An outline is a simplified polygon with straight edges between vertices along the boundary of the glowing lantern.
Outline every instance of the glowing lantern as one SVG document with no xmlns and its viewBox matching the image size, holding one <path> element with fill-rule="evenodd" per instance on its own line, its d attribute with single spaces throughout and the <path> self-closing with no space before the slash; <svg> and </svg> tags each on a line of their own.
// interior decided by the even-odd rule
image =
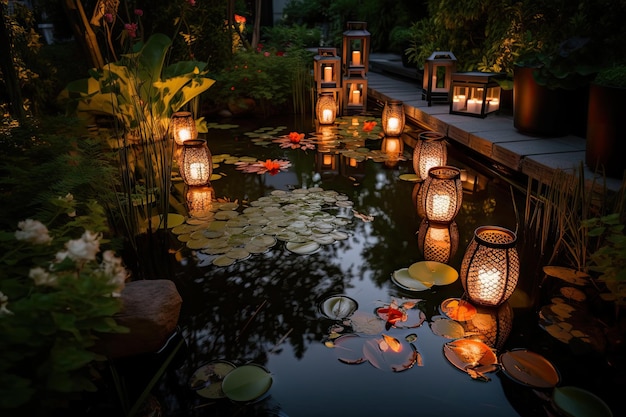
<svg viewBox="0 0 626 417">
<path fill-rule="evenodd" d="M 473 238 L 469 244 L 461 264 L 460 276 L 463 287 L 471 302 L 485 306 L 497 306 L 503 303 L 511 296 L 517 285 L 520 267 L 518 253 L 516 247 L 517 237 L 515 233 L 505 228 L 494 226 L 483 226 L 476 229 Z"/>
<path fill-rule="evenodd" d="M 427 131 L 419 134 L 417 143 L 414 149 L 413 156 L 413 166 L 415 174 L 422 180 L 425 180 L 428 176 L 429 169 L 436 166 L 444 166 L 447 162 L 447 152 L 446 143 L 444 140 L 444 135 L 437 132 Z"/>
<path fill-rule="evenodd" d="M 195 187 L 188 187 L 186 198 L 188 213 L 191 217 L 200 218 L 208 217 L 212 213 L 215 194 L 214 188 L 210 186 L 197 186 Z"/>
<path fill-rule="evenodd" d="M 466 333 L 472 333 L 484 343 L 493 348 L 500 350 L 503 346 L 509 336 L 512 329 L 513 317 L 513 310 L 509 302 L 505 302 L 497 308 L 483 307 L 478 306 L 476 313 L 468 320 L 461 323 L 464 328 Z"/>
<path fill-rule="evenodd" d="M 201 139 L 189 140 L 184 142 L 181 154 L 180 174 L 185 184 L 192 186 L 196 186 L 209 184 L 212 173 L 212 156 L 208 148 L 206 141 Z"/>
<path fill-rule="evenodd" d="M 349 21 L 347 24 L 347 29 L 343 33 L 342 62 L 344 69 L 344 74 L 348 76 L 350 68 L 364 69 L 365 73 L 368 72 L 370 41 L 371 36 L 367 29 L 367 22 Z"/>
<path fill-rule="evenodd" d="M 421 201 L 418 203 L 421 204 L 426 217 L 430 222 L 443 223 L 449 223 L 453 221 L 460 209 L 462 201 L 463 192 L 459 169 L 451 166 L 437 166 L 428 170 L 428 177 L 424 182 L 420 191 Z"/>
<path fill-rule="evenodd" d="M 426 60 L 424 67 L 423 82 L 423 90 L 422 99 L 427 101 L 430 107 L 433 101 L 445 102 L 449 102 L 449 97 L 452 75 L 456 69 L 456 58 L 452 52 L 448 51 L 435 51 Z"/>
<path fill-rule="evenodd" d="M 396 100 L 390 100 L 386 102 L 381 115 L 382 127 L 386 136 L 396 137 L 401 135 L 404 129 L 405 121 L 404 107 L 402 101 Z"/>
<path fill-rule="evenodd" d="M 333 93 L 321 93 L 318 98 L 316 106 L 316 113 L 318 122 L 322 125 L 334 124 L 337 112 L 337 105 Z"/>
<path fill-rule="evenodd" d="M 172 115 L 170 125 L 170 130 L 175 141 L 178 145 L 182 145 L 186 140 L 196 140 L 198 137 L 198 133 L 195 121 L 190 112 L 186 112 L 177 112 Z"/>
</svg>

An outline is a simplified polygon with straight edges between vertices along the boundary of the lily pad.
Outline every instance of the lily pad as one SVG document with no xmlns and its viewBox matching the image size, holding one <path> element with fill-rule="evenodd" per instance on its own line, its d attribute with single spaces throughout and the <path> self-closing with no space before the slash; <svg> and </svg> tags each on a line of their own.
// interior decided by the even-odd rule
<svg viewBox="0 0 626 417">
<path fill-rule="evenodd" d="M 353 299 L 347 296 L 341 295 L 334 295 L 324 299 L 319 305 L 320 312 L 327 317 L 334 320 L 341 320 L 350 317 L 358 309 L 358 303 Z"/>
<path fill-rule="evenodd" d="M 453 283 L 458 279 L 459 273 L 452 267 L 443 263 L 435 261 L 421 261 L 413 264 L 408 268 L 408 272 L 414 279 L 419 280 L 425 283 L 430 283 L 433 285 L 447 285 Z"/>
<path fill-rule="evenodd" d="M 272 384 L 272 377 L 270 373 L 260 365 L 252 364 L 248 364 L 236 368 L 226 375 L 222 383 L 222 389 L 226 397 L 237 402 L 248 402 L 256 400 L 265 394 L 270 388 Z"/>
<path fill-rule="evenodd" d="M 448 339 L 457 339 L 461 338 L 465 336 L 465 331 L 462 325 L 456 321 L 450 319 L 445 317 L 440 317 L 433 319 L 430 325 L 432 331 L 435 334 Z"/>
<path fill-rule="evenodd" d="M 199 395 L 205 398 L 213 399 L 224 398 L 225 395 L 222 389 L 222 383 L 225 376 L 235 369 L 235 365 L 226 361 L 219 360 L 217 361 L 213 361 L 203 365 L 195 371 L 190 379 L 189 386 Z"/>
<path fill-rule="evenodd" d="M 402 288 L 411 291 L 422 291 L 430 289 L 432 287 L 432 283 L 423 281 L 417 278 L 410 274 L 408 268 L 401 268 L 401 269 L 394 271 L 391 278 L 393 283 Z"/>
<path fill-rule="evenodd" d="M 557 409 L 565 415 L 569 417 L 613 417 L 612 412 L 606 403 L 596 395 L 590 392 L 580 388 L 572 386 L 556 387 L 552 394 L 552 400 Z"/>
<path fill-rule="evenodd" d="M 506 375 L 515 381 L 523 385 L 535 388 L 552 388 L 559 384 L 560 376 L 553 364 L 541 355 L 525 349 L 517 349 L 500 354 L 500 361 L 503 370 Z"/>
<path fill-rule="evenodd" d="M 543 271 L 546 275 L 557 278 L 572 284 L 582 286 L 586 285 L 590 277 L 587 273 L 570 268 L 558 266 L 544 266 Z"/>
</svg>

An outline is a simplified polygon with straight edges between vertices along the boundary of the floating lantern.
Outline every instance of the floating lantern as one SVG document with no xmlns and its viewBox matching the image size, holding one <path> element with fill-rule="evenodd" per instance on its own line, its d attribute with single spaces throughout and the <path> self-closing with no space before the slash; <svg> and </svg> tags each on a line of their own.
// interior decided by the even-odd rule
<svg viewBox="0 0 626 417">
<path fill-rule="evenodd" d="M 464 289 L 471 302 L 485 306 L 497 306 L 502 304 L 511 296 L 517 285 L 520 267 L 518 253 L 516 248 L 517 238 L 515 233 L 505 228 L 494 226 L 483 226 L 476 229 L 473 238 L 469 244 L 461 264 L 460 277 Z"/>
<path fill-rule="evenodd" d="M 182 145 L 185 141 L 192 140 L 196 140 L 198 137 L 198 133 L 195 121 L 191 113 L 191 112 L 180 111 L 182 112 L 177 112 L 172 115 L 170 123 L 170 130 L 175 141 L 178 145 Z"/>
<path fill-rule="evenodd" d="M 444 140 L 444 135 L 440 133 L 432 131 L 427 131 L 419 134 L 417 143 L 414 149 L 413 158 L 413 166 L 415 174 L 422 180 L 427 179 L 429 169 L 436 166 L 445 166 L 447 161 L 447 152 L 446 143 Z"/>
<path fill-rule="evenodd" d="M 181 154 L 180 173 L 183 180 L 188 186 L 197 186 L 209 184 L 212 173 L 212 156 L 208 148 L 206 141 L 201 139 L 189 140 L 184 142 Z"/>
<path fill-rule="evenodd" d="M 458 249 L 459 241 L 459 233 L 457 224 L 454 221 L 448 224 L 434 223 L 430 223 L 427 219 L 423 219 L 418 230 L 418 247 L 422 253 L 425 261 L 435 261 L 447 264 L 456 253 Z"/>
<path fill-rule="evenodd" d="M 321 93 L 318 97 L 316 108 L 316 113 L 318 122 L 322 125 L 334 124 L 337 112 L 337 105 L 333 93 Z"/>
<path fill-rule="evenodd" d="M 386 102 L 381 114 L 382 127 L 386 136 L 393 136 L 391 137 L 399 136 L 403 133 L 405 121 L 404 107 L 402 101 L 396 100 L 390 100 Z"/>
<path fill-rule="evenodd" d="M 189 216 L 196 218 L 201 218 L 208 217 L 213 210 L 213 203 L 215 199 L 215 191 L 213 187 L 209 186 L 197 186 L 193 187 L 188 187 L 186 195 L 186 202 Z"/>
<path fill-rule="evenodd" d="M 437 166 L 429 169 L 428 173 L 428 177 L 424 182 L 420 191 L 420 199 L 419 204 L 421 204 L 426 217 L 431 223 L 449 223 L 453 221 L 460 209 L 462 201 L 463 192 L 459 169 L 451 166 Z"/>
</svg>

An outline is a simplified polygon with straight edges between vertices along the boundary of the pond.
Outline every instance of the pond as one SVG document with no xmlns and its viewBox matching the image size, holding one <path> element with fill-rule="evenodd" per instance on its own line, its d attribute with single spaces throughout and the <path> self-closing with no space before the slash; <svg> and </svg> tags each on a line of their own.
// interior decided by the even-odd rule
<svg viewBox="0 0 626 417">
<path fill-rule="evenodd" d="M 508 182 L 461 150 L 449 146 L 448 164 L 461 169 L 466 179 L 462 206 L 455 220 L 459 248 L 441 263 L 455 272 L 425 289 L 408 286 L 405 273 L 424 265 L 423 223 L 414 203 L 420 184 L 412 180 L 412 148 L 405 142 L 401 156 L 391 159 L 381 151 L 379 129 L 363 132 L 364 121 L 379 120 L 375 115 L 340 118 L 338 136 L 323 137 L 310 119 L 289 117 L 238 119 L 213 123 L 206 137 L 215 164 L 211 183 L 216 201 L 204 212 L 171 227 L 171 260 L 175 282 L 183 300 L 179 326 L 186 345 L 182 356 L 162 380 L 158 390 L 165 415 L 221 416 L 313 416 L 440 415 L 521 416 L 557 415 L 548 400 L 553 387 L 535 386 L 494 364 L 507 352 L 537 353 L 539 362 L 527 363 L 543 382 L 553 370 L 560 384 L 594 389 L 592 371 L 575 369 L 578 365 L 569 348 L 554 339 L 538 326 L 534 290 L 539 285 L 523 259 L 519 290 L 500 309 L 478 309 L 482 325 L 456 319 L 441 304 L 459 302 L 464 290 L 457 276 L 465 250 L 478 226 L 493 225 L 516 230 L 515 199 Z M 477 347 L 453 342 L 462 336 L 483 335 L 493 349 L 469 360 L 462 353 Z M 243 368 L 243 377 L 223 386 L 217 377 L 211 384 L 202 373 L 209 369 L 226 374 Z M 256 173 L 252 162 L 269 160 L 289 161 L 273 173 Z M 182 204 L 187 203 L 187 190 L 182 181 L 176 181 L 173 195 Z M 292 132 L 305 133 L 301 143 L 293 148 L 284 139 Z M 422 130 L 414 126 L 408 128 L 413 138 Z M 473 360 L 487 367 L 468 366 Z"/>
</svg>

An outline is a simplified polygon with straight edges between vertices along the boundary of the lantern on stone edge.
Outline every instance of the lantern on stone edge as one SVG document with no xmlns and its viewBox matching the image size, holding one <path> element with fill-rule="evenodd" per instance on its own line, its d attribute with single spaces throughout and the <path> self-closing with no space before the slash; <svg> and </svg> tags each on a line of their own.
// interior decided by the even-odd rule
<svg viewBox="0 0 626 417">
<path fill-rule="evenodd" d="M 481 226 L 475 230 L 474 235 L 467 248 L 461 264 L 460 275 L 461 283 L 470 302 L 479 305 L 490 307 L 499 306 L 509 299 L 516 288 L 519 276 L 520 265 L 518 253 L 516 248 L 517 238 L 515 233 L 505 228 L 497 226 Z"/>
<path fill-rule="evenodd" d="M 179 164 L 180 174 L 186 185 L 191 186 L 200 186 L 209 184 L 213 169 L 212 156 L 205 140 L 200 139 L 188 140 L 183 143 L 181 154 L 181 160 Z"/>
<path fill-rule="evenodd" d="M 329 92 L 326 92 L 319 94 L 318 99 L 316 105 L 316 114 L 319 125 L 329 125 L 334 123 L 336 118 L 337 112 L 337 104 L 334 97 L 334 94 Z"/>
<path fill-rule="evenodd" d="M 420 191 L 420 199 L 418 203 L 422 206 L 422 210 L 427 220 L 432 223 L 448 223 L 452 222 L 460 210 L 463 194 L 462 183 L 460 177 L 460 169 L 450 166 L 437 166 L 429 169 L 427 178 L 424 182 Z"/>
<path fill-rule="evenodd" d="M 426 60 L 424 66 L 422 99 L 427 101 L 430 107 L 433 101 L 448 103 L 450 98 L 450 87 L 452 78 L 452 74 L 456 71 L 456 64 L 457 60 L 453 53 L 449 51 L 435 51 Z"/>
<path fill-rule="evenodd" d="M 194 140 L 198 138 L 198 133 L 195 121 L 191 113 L 191 112 L 182 111 L 180 112 L 175 112 L 172 116 L 170 122 L 170 130 L 176 144 L 181 145 L 188 140 Z"/>
<path fill-rule="evenodd" d="M 440 133 L 432 131 L 426 131 L 419 134 L 418 139 L 413 154 L 413 167 L 415 173 L 422 182 L 427 178 L 429 169 L 436 166 L 445 166 L 447 162 L 447 149 L 444 135 Z"/>
<path fill-rule="evenodd" d="M 395 137 L 399 136 L 404 132 L 405 116 L 403 102 L 398 100 L 387 100 L 383 109 L 381 117 L 382 127 L 385 135 Z"/>
</svg>

